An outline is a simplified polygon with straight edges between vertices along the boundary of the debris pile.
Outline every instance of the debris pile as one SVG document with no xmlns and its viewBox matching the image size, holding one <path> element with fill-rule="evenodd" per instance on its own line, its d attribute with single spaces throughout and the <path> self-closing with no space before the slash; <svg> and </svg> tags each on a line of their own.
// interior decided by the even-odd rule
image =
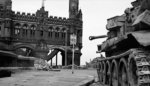
<svg viewBox="0 0 150 86">
<path fill-rule="evenodd" d="M 42 59 L 37 59 L 36 61 L 35 59 L 34 66 L 37 70 L 44 70 L 48 71 L 52 69 L 52 67 L 47 63 L 48 62 Z"/>
</svg>

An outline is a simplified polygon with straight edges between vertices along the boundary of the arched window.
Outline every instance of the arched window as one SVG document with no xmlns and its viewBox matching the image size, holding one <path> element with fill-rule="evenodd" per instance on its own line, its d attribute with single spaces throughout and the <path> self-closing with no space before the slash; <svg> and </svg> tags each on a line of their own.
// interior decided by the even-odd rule
<svg viewBox="0 0 150 86">
<path fill-rule="evenodd" d="M 15 35 L 19 35 L 20 34 L 20 30 L 21 26 L 20 23 L 16 23 L 15 26 Z"/>
<path fill-rule="evenodd" d="M 59 38 L 59 32 L 60 28 L 58 27 L 56 28 L 55 37 L 58 38 Z"/>
<path fill-rule="evenodd" d="M 52 37 L 52 32 L 49 32 L 48 35 L 48 37 Z"/>
<path fill-rule="evenodd" d="M 48 31 L 53 31 L 53 27 L 52 26 L 48 28 Z"/>
<path fill-rule="evenodd" d="M 48 29 L 48 37 L 52 37 L 53 35 L 53 30 L 54 30 L 52 26 L 51 25 Z"/>
<path fill-rule="evenodd" d="M 34 25 L 29 26 L 31 27 L 31 30 L 36 30 L 36 26 Z"/>
<path fill-rule="evenodd" d="M 60 28 L 58 27 L 56 27 L 56 31 L 59 32 Z"/>
<path fill-rule="evenodd" d="M 35 30 L 30 30 L 30 34 L 31 36 L 35 36 Z"/>
<path fill-rule="evenodd" d="M 28 29 L 28 25 L 26 24 L 24 24 L 23 27 L 23 29 Z"/>
<path fill-rule="evenodd" d="M 19 29 L 15 29 L 15 35 L 19 35 L 20 34 L 20 30 Z"/>
<path fill-rule="evenodd" d="M 62 28 L 62 32 L 61 37 L 64 38 L 66 37 L 66 28 Z"/>
<path fill-rule="evenodd" d="M 35 27 L 35 25 L 31 25 L 30 28 L 31 28 L 30 33 L 31 36 L 35 36 L 36 25 Z"/>
<path fill-rule="evenodd" d="M 21 35 L 26 36 L 28 35 L 28 31 L 27 28 L 28 30 L 28 25 L 26 24 L 24 24 L 23 27 L 23 34 Z"/>
<path fill-rule="evenodd" d="M 15 24 L 15 29 L 21 28 L 21 25 L 18 23 Z"/>
<path fill-rule="evenodd" d="M 60 31 L 65 32 L 66 30 L 66 28 L 62 28 L 62 30 Z"/>
</svg>

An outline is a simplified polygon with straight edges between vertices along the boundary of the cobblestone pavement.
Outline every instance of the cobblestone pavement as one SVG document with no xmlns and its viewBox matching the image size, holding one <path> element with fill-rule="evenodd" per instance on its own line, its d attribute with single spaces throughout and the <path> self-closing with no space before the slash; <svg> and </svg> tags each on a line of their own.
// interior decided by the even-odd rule
<svg viewBox="0 0 150 86">
<path fill-rule="evenodd" d="M 0 78 L 0 86 L 77 86 L 81 83 L 85 82 L 85 80 L 88 81 L 86 80 L 93 79 L 96 75 L 96 70 L 75 70 L 74 74 L 72 74 L 71 70 L 61 70 L 60 72 L 52 71 L 37 71 L 33 70 L 31 71 L 27 71 L 19 73 L 12 74 L 12 77 L 2 78 Z"/>
</svg>

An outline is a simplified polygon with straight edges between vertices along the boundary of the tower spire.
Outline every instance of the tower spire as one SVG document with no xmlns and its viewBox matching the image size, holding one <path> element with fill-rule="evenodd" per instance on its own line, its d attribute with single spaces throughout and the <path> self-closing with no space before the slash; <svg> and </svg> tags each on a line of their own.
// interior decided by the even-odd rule
<svg viewBox="0 0 150 86">
<path fill-rule="evenodd" d="M 45 4 L 44 1 L 46 0 L 42 0 L 42 6 L 43 8 Z"/>
</svg>

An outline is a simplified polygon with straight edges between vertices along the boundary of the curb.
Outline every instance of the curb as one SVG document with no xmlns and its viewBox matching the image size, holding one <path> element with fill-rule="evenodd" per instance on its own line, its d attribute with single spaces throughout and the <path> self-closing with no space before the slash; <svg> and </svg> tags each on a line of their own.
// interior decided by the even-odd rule
<svg viewBox="0 0 150 86">
<path fill-rule="evenodd" d="M 83 81 L 76 85 L 74 86 L 88 86 L 94 82 L 95 81 L 94 76 L 89 76 L 89 78 Z"/>
</svg>

